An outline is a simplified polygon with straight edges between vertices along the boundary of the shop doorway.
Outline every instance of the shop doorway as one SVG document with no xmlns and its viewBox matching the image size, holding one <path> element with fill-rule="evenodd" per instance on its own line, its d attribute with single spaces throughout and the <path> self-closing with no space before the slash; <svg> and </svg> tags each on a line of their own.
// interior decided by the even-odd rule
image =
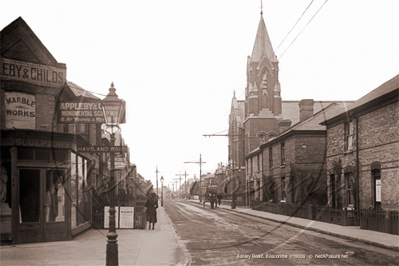
<svg viewBox="0 0 399 266">
<path fill-rule="evenodd" d="M 18 182 L 19 186 L 17 199 L 18 201 L 16 205 L 18 209 L 12 211 L 18 211 L 18 219 L 15 223 L 17 230 L 17 243 L 29 243 L 53 241 L 68 240 L 67 213 L 67 190 L 66 169 L 46 169 L 20 168 L 18 171 Z"/>
</svg>

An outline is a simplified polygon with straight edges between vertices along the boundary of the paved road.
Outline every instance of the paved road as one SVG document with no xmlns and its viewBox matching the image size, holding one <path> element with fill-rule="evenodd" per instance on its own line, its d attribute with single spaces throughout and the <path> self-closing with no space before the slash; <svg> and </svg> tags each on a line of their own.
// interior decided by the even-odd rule
<svg viewBox="0 0 399 266">
<path fill-rule="evenodd" d="M 192 265 L 320 265 L 399 265 L 399 256 L 397 252 L 323 234 L 273 222 L 259 218 L 231 212 L 220 209 L 203 209 L 201 205 L 180 201 L 164 201 L 164 207 L 173 223 L 179 238 L 184 244 Z"/>
</svg>

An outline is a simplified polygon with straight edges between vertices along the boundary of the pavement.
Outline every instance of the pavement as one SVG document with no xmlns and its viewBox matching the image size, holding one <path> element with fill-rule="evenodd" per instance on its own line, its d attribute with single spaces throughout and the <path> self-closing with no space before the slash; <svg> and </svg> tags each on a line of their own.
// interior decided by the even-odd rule
<svg viewBox="0 0 399 266">
<path fill-rule="evenodd" d="M 222 209 L 244 214 L 277 222 L 297 227 L 308 230 L 315 231 L 333 236 L 339 237 L 360 242 L 363 243 L 393 250 L 399 252 L 399 236 L 375 231 L 360 229 L 360 226 L 343 226 L 301 218 L 293 217 L 254 210 L 245 206 L 237 206 L 236 209 L 231 209 L 231 206 L 225 205 L 216 206 Z M 199 200 L 190 200 L 191 202 L 203 205 Z M 210 208 L 210 203 L 206 201 L 206 208 Z"/>
<path fill-rule="evenodd" d="M 108 229 L 99 230 L 91 229 L 69 241 L 64 241 L 4 246 L 0 246 L 0 265 L 105 265 L 107 237 Z M 141 229 L 117 229 L 118 251 L 119 265 L 188 265 L 188 254 L 178 237 L 170 220 L 163 207 L 159 207 L 157 212 L 158 223 L 156 223 L 155 230 Z M 265 212 L 253 210 L 247 207 L 237 206 L 236 210 L 226 205 L 217 206 L 224 210 L 253 216 L 301 228 L 356 241 L 380 247 L 399 251 L 399 236 L 362 229 L 358 226 L 343 226 Z M 189 200 L 193 203 L 204 205 L 197 200 Z M 205 208 L 211 208 L 207 202 Z"/>
<path fill-rule="evenodd" d="M 0 246 L 0 265 L 106 265 L 106 250 L 108 229 L 97 230 L 91 229 L 69 241 L 64 241 L 4 246 Z M 157 222 L 154 230 L 142 229 L 117 229 L 118 239 L 118 253 L 119 265 L 187 265 L 188 260 L 183 247 L 180 242 L 172 224 L 163 207 L 159 207 L 157 211 Z"/>
</svg>

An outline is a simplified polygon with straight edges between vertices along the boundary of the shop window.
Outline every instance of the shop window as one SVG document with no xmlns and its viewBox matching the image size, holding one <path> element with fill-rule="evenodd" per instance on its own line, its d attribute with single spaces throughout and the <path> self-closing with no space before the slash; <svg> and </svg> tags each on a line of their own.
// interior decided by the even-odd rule
<svg viewBox="0 0 399 266">
<path fill-rule="evenodd" d="M 281 201 L 285 202 L 286 200 L 286 179 L 287 178 L 283 177 L 281 179 Z"/>
<path fill-rule="evenodd" d="M 344 124 L 344 128 L 345 148 L 346 152 L 348 150 L 352 150 L 353 146 L 353 122 L 351 121 L 352 122 L 347 122 Z"/>
<path fill-rule="evenodd" d="M 61 170 L 60 171 L 56 170 L 48 170 L 46 173 L 46 191 L 44 200 L 45 220 L 47 222 L 54 222 L 54 221 L 58 222 L 65 221 L 65 172 Z"/>
<path fill-rule="evenodd" d="M 78 182 L 77 201 L 78 199 L 77 205 L 78 209 L 77 218 L 77 225 L 83 224 L 84 223 L 84 219 L 83 215 L 84 211 L 83 206 L 84 208 L 83 201 L 83 187 L 84 189 L 83 173 L 84 169 L 83 164 L 83 158 L 79 156 L 78 157 Z"/>
<path fill-rule="evenodd" d="M 36 149 L 35 152 L 35 160 L 37 161 L 48 162 L 52 161 L 50 159 L 50 153 L 51 149 Z"/>
<path fill-rule="evenodd" d="M 269 148 L 269 169 L 272 169 L 273 167 L 273 155 L 272 148 Z"/>
<path fill-rule="evenodd" d="M 378 210 L 382 209 L 381 208 L 381 184 L 382 186 L 381 180 L 381 176 L 380 169 L 375 169 L 377 170 L 373 170 L 372 173 L 374 181 L 374 208 Z"/>
<path fill-rule="evenodd" d="M 17 156 L 18 160 L 34 160 L 34 148 L 18 148 Z"/>
<path fill-rule="evenodd" d="M 53 149 L 52 152 L 51 157 L 52 155 L 52 160 L 56 162 L 57 163 L 66 163 L 68 160 L 68 150 Z"/>
<path fill-rule="evenodd" d="M 84 163 L 84 204 L 84 214 L 85 222 L 88 220 L 90 220 L 90 208 L 89 204 L 90 190 L 90 177 L 88 171 L 88 162 L 85 158 Z"/>
<path fill-rule="evenodd" d="M 283 141 L 281 144 L 281 165 L 285 165 L 285 144 Z"/>
<path fill-rule="evenodd" d="M 40 222 L 40 170 L 20 169 L 19 176 L 19 201 L 20 219 L 20 223 L 33 222 Z"/>
<path fill-rule="evenodd" d="M 72 202 L 71 207 L 71 227 L 74 228 L 77 226 L 77 170 L 76 155 L 75 153 L 71 153 L 71 202 Z"/>
</svg>

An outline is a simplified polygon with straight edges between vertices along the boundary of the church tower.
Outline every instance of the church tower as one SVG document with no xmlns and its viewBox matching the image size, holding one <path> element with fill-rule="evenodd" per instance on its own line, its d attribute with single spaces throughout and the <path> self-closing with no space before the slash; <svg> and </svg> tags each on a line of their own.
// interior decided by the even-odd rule
<svg viewBox="0 0 399 266">
<path fill-rule="evenodd" d="M 282 118 L 282 102 L 280 92 L 280 85 L 278 75 L 279 74 L 278 61 L 273 49 L 267 30 L 263 17 L 263 11 L 261 15 L 251 57 L 249 55 L 247 59 L 247 83 L 245 97 L 245 119 L 244 123 L 245 135 L 244 139 L 245 143 L 245 154 L 249 153 L 265 141 L 278 134 L 278 123 Z"/>
</svg>

